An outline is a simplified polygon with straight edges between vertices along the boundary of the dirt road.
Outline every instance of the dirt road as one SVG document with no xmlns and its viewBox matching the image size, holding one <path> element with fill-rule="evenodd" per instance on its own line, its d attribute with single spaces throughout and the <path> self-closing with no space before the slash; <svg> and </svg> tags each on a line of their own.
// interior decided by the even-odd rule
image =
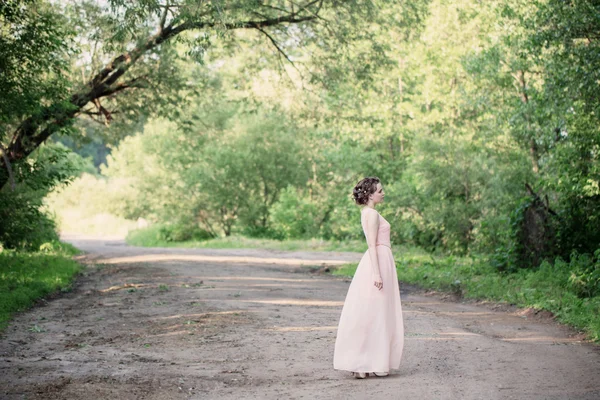
<svg viewBox="0 0 600 400">
<path fill-rule="evenodd" d="M 600 347 L 585 343 L 566 328 L 531 313 L 496 309 L 492 306 L 457 303 L 415 291 L 401 285 L 406 335 L 405 353 L 400 370 L 385 378 L 352 379 L 349 374 L 331 369 L 337 321 L 350 280 L 310 272 L 310 268 L 358 260 L 360 253 L 314 253 L 238 250 L 149 249 L 129 247 L 122 242 L 71 237 L 70 241 L 88 253 L 84 259 L 89 265 L 73 290 L 17 317 L 0 340 L 0 398 L 11 399 L 453 399 L 600 399 Z"/>
</svg>

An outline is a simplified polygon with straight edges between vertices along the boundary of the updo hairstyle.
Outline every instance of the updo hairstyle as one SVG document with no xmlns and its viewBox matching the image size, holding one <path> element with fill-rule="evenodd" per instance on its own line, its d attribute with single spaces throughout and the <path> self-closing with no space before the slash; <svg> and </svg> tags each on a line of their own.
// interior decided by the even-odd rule
<svg viewBox="0 0 600 400">
<path fill-rule="evenodd" d="M 359 205 L 366 205 L 369 200 L 369 196 L 375 192 L 377 188 L 377 184 L 380 183 L 380 179 L 376 177 L 367 177 L 358 182 L 358 183 L 354 188 L 352 193 L 354 201 Z"/>
</svg>

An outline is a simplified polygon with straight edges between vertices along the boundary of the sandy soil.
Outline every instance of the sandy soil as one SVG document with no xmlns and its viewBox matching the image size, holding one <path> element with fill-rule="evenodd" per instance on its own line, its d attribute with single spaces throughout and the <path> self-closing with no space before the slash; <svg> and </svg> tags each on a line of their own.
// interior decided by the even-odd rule
<svg viewBox="0 0 600 400">
<path fill-rule="evenodd" d="M 347 373 L 331 369 L 336 327 L 349 280 L 314 272 L 321 267 L 360 259 L 358 253 L 317 253 L 238 250 L 151 249 L 130 247 L 118 240 L 69 237 L 70 242 L 89 253 L 81 259 L 89 265 L 72 290 L 17 316 L 0 340 L 0 399 L 406 399 L 600 399 L 600 347 L 582 341 L 581 336 L 536 313 L 486 304 L 463 303 L 401 286 L 406 332 L 405 352 L 401 368 L 389 377 L 355 380 Z"/>
</svg>

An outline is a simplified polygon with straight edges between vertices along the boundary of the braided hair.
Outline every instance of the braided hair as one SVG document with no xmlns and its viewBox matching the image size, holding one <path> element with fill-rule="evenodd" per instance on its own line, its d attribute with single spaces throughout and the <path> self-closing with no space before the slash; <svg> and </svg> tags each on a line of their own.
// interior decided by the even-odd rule
<svg viewBox="0 0 600 400">
<path fill-rule="evenodd" d="M 380 183 L 380 179 L 376 177 L 366 177 L 357 183 L 353 190 L 352 195 L 355 202 L 359 205 L 366 205 L 369 200 L 369 196 L 375 192 L 377 188 L 377 184 Z"/>
</svg>

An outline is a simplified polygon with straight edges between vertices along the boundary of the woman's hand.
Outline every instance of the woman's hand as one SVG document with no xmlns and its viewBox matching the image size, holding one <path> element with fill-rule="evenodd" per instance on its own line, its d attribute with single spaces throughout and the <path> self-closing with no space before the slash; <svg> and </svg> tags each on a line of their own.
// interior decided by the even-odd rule
<svg viewBox="0 0 600 400">
<path fill-rule="evenodd" d="M 374 282 L 374 286 L 378 288 L 378 290 L 382 290 L 383 286 L 383 284 L 381 276 L 377 275 L 374 275 L 373 278 Z"/>
</svg>

